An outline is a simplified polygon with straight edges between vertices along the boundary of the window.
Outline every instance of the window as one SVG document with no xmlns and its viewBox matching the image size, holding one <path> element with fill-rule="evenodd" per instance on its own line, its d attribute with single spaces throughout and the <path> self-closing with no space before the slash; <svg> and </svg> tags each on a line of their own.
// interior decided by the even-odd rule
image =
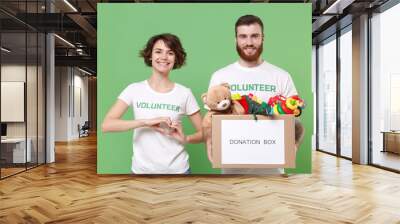
<svg viewBox="0 0 400 224">
<path fill-rule="evenodd" d="M 324 43 L 319 45 L 318 52 L 318 114 L 318 149 L 324 151 L 336 154 L 336 36 L 333 36 Z"/>
<path fill-rule="evenodd" d="M 352 158 L 352 37 L 351 26 L 350 26 L 343 31 L 340 37 L 340 155 L 345 157 Z"/>
<path fill-rule="evenodd" d="M 371 133 L 372 147 L 371 162 L 376 165 L 386 167 L 391 169 L 400 170 L 400 104 L 398 98 L 400 95 L 400 65 L 399 61 L 400 55 L 400 34 L 398 31 L 398 24 L 400 20 L 400 4 L 399 4 L 381 13 L 373 15 L 371 22 L 371 39 L 372 43 L 371 56 L 372 63 L 371 80 L 371 96 L 370 103 L 372 107 L 370 116 L 371 118 Z"/>
</svg>

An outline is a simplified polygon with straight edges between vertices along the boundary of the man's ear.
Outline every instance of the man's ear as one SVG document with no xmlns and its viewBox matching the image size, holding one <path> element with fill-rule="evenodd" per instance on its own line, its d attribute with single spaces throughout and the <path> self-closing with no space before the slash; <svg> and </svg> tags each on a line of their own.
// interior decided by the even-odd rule
<svg viewBox="0 0 400 224">
<path fill-rule="evenodd" d="M 221 85 L 229 89 L 230 89 L 230 85 L 227 83 L 222 83 Z"/>
<path fill-rule="evenodd" d="M 207 93 L 203 93 L 201 96 L 201 98 L 204 104 L 206 104 L 207 97 Z"/>
</svg>

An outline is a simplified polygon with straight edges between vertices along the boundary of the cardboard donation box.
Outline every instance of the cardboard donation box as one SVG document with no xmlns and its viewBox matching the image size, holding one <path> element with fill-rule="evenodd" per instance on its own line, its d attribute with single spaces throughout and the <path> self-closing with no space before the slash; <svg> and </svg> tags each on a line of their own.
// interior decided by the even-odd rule
<svg viewBox="0 0 400 224">
<path fill-rule="evenodd" d="M 258 120 L 255 120 L 253 115 L 213 115 L 212 120 L 212 146 L 213 168 L 295 168 L 295 123 L 293 115 L 266 116 L 260 115 L 256 115 Z"/>
</svg>

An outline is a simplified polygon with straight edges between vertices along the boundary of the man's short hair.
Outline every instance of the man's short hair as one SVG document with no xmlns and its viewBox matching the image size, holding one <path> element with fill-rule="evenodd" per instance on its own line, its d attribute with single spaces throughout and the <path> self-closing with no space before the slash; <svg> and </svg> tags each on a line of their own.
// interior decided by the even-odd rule
<svg viewBox="0 0 400 224">
<path fill-rule="evenodd" d="M 185 64 L 186 57 L 186 53 L 178 37 L 172 34 L 168 33 L 163 33 L 165 34 L 161 34 L 153 36 L 149 39 L 145 47 L 140 52 L 140 56 L 144 58 L 144 61 L 146 65 L 150 67 L 152 66 L 151 57 L 153 48 L 155 44 L 158 40 L 162 40 L 165 44 L 169 48 L 174 52 L 175 56 L 175 62 L 173 68 L 174 69 L 175 69 L 179 68 Z"/>
<path fill-rule="evenodd" d="M 255 23 L 260 25 L 263 33 L 263 23 L 259 17 L 252 15 L 243 15 L 245 16 L 241 16 L 236 22 L 235 27 L 235 35 L 237 35 L 237 27 L 243 25 L 250 25 Z"/>
</svg>

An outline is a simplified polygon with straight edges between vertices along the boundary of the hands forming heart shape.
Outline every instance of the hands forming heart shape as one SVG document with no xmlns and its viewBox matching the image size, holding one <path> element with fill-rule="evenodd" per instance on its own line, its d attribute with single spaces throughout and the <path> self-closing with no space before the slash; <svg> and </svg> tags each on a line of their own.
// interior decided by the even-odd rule
<svg viewBox="0 0 400 224">
<path fill-rule="evenodd" d="M 146 126 L 150 127 L 159 132 L 175 139 L 182 144 L 186 144 L 186 137 L 183 133 L 182 126 L 181 122 L 177 121 L 173 121 L 168 117 L 159 117 L 161 118 L 156 118 L 148 120 Z"/>
</svg>

